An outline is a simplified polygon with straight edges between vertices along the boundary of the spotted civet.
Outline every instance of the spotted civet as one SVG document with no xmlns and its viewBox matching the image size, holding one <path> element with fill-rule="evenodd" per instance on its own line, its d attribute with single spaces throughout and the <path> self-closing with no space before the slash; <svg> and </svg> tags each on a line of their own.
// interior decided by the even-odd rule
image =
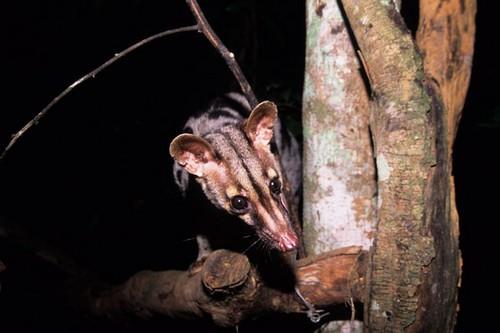
<svg viewBox="0 0 500 333">
<path fill-rule="evenodd" d="M 170 144 L 170 155 L 175 159 L 174 170 L 175 181 L 184 194 L 188 189 L 190 175 L 194 176 L 208 199 L 217 207 L 237 216 L 254 229 L 262 241 L 270 247 L 283 252 L 294 250 L 300 245 L 297 234 L 296 211 L 300 197 L 301 167 L 298 143 L 282 126 L 277 116 L 277 108 L 274 103 L 267 101 L 260 103 L 252 111 L 246 99 L 240 94 L 230 93 L 217 99 L 210 104 L 209 108 L 190 118 L 185 125 L 183 134 L 176 137 Z M 202 257 L 210 247 L 205 239 L 197 237 Z"/>
</svg>

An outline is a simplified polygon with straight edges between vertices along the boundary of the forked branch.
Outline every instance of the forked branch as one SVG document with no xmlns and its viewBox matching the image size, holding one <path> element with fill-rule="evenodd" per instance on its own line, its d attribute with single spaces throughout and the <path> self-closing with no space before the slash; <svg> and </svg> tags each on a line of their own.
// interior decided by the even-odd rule
<svg viewBox="0 0 500 333">
<path fill-rule="evenodd" d="M 216 34 L 211 27 L 204 15 L 196 0 L 186 0 L 187 3 L 197 21 L 199 29 L 206 37 L 210 42 L 218 51 L 221 55 L 237 80 L 243 93 L 246 97 L 252 108 L 258 104 L 257 100 L 250 85 L 237 62 L 233 53 L 229 51 Z"/>
<path fill-rule="evenodd" d="M 72 83 L 58 95 L 54 98 L 33 118 L 14 134 L 6 147 L 0 156 L 1 161 L 7 153 L 20 138 L 31 128 L 36 125 L 47 113 L 51 109 L 63 98 L 71 92 L 76 87 L 88 79 L 93 78 L 100 72 L 118 60 L 144 45 L 159 38 L 181 32 L 192 31 L 197 30 L 202 32 L 210 42 L 219 52 L 226 62 L 231 71 L 237 80 L 244 94 L 252 107 L 257 106 L 257 100 L 247 80 L 235 59 L 233 53 L 228 50 L 215 33 L 207 21 L 203 13 L 196 0 L 187 0 L 187 3 L 197 21 L 197 25 L 188 26 L 175 29 L 168 30 L 146 38 L 122 51 L 118 53 L 101 65 Z"/>
<path fill-rule="evenodd" d="M 47 113 L 51 109 L 63 98 L 71 92 L 77 86 L 91 78 L 95 78 L 96 75 L 109 66 L 118 60 L 144 45 L 149 43 L 157 39 L 180 32 L 193 31 L 199 28 L 195 25 L 175 29 L 167 30 L 144 39 L 137 43 L 114 55 L 113 57 L 90 72 L 81 77 L 70 85 L 58 95 L 54 98 L 33 118 L 16 133 L 12 137 L 9 143 L 0 156 L 0 161 L 24 133 L 39 122 Z"/>
</svg>

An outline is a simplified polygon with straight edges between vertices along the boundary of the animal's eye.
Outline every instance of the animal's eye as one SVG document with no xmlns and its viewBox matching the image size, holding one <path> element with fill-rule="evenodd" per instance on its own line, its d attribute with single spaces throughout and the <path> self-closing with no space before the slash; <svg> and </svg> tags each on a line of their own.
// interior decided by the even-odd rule
<svg viewBox="0 0 500 333">
<path fill-rule="evenodd" d="M 244 212 L 248 207 L 248 199 L 243 196 L 237 195 L 231 198 L 231 204 L 234 210 L 238 213 L 244 213 Z"/>
<path fill-rule="evenodd" d="M 272 179 L 269 184 L 270 191 L 275 194 L 280 194 L 281 192 L 281 184 L 280 180 L 276 177 Z"/>
</svg>

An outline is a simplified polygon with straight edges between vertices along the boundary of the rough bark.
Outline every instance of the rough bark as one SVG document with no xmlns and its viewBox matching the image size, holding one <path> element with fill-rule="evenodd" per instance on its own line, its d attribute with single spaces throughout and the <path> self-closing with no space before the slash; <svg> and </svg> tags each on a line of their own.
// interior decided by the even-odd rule
<svg viewBox="0 0 500 333">
<path fill-rule="evenodd" d="M 373 236 L 375 203 L 375 173 L 368 126 L 369 118 L 369 105 L 367 92 L 360 71 L 360 66 L 350 37 L 337 2 L 333 0 L 312 1 L 308 0 L 306 4 L 307 25 L 306 64 L 303 100 L 304 167 L 304 235 L 306 250 L 309 254 L 317 254 L 344 246 L 358 245 L 367 250 L 371 245 Z"/>
<path fill-rule="evenodd" d="M 429 172 L 436 163 L 434 145 L 435 135 L 431 115 L 431 99 L 423 85 L 424 76 L 422 62 L 407 28 L 392 2 L 363 0 L 354 1 L 344 0 L 344 8 L 365 61 L 374 96 L 371 124 L 378 177 L 378 224 L 372 254 L 371 272 L 369 278 L 369 300 L 365 305 L 365 319 L 370 332 L 401 332 L 415 321 L 419 298 L 418 288 L 422 282 L 422 270 L 429 265 L 434 256 L 434 240 L 426 223 L 424 207 Z"/>
<path fill-rule="evenodd" d="M 438 163 L 432 172 L 425 209 L 436 245 L 436 256 L 431 265 L 427 270 L 426 278 L 421 287 L 421 298 L 416 323 L 408 328 L 409 332 L 435 331 L 442 332 L 451 332 L 455 324 L 456 316 L 458 287 L 460 283 L 461 262 L 458 244 L 459 230 L 455 199 L 454 181 L 452 175 L 452 149 L 467 91 L 471 72 L 475 31 L 476 0 L 452 0 L 450 1 L 420 1 L 420 17 L 417 35 L 417 43 L 423 56 L 426 81 L 434 95 L 436 106 L 440 107 L 440 112 L 436 112 L 437 136 L 437 150 Z M 436 303 L 441 306 L 431 306 Z"/>
<path fill-rule="evenodd" d="M 475 1 L 421 1 L 421 13 L 419 30 L 417 36 L 424 58 L 424 64 L 409 32 L 392 1 L 344 0 L 343 5 L 364 59 L 373 92 L 372 119 L 370 124 L 373 136 L 378 179 L 378 222 L 368 279 L 369 300 L 365 305 L 365 319 L 370 332 L 450 332 L 454 328 L 457 289 L 460 271 L 460 258 L 458 248 L 458 226 L 454 200 L 453 184 L 450 174 L 451 147 L 455 135 L 469 80 L 473 46 Z"/>
<path fill-rule="evenodd" d="M 202 263 L 198 262 L 188 271 L 166 271 L 160 272 L 144 271 L 133 276 L 120 286 L 98 290 L 94 288 L 85 289 L 80 300 L 82 305 L 93 314 L 107 317 L 136 316 L 147 319 L 156 314 L 173 318 L 212 318 L 217 325 L 228 327 L 235 326 L 246 318 L 254 317 L 267 312 L 298 313 L 306 310 L 293 292 L 288 293 L 268 287 L 256 270 L 249 262 L 246 256 L 225 250 L 216 250 Z M 296 269 L 297 284 L 302 294 L 308 301 L 321 306 L 342 304 L 351 298 L 355 301 L 361 301 L 364 294 L 364 277 L 366 273 L 366 265 L 367 253 L 358 247 L 349 247 L 298 261 Z"/>
<path fill-rule="evenodd" d="M 451 0 L 427 1 L 421 0 L 420 5 L 420 12 L 419 25 L 416 37 L 417 44 L 422 54 L 427 81 L 434 85 L 442 99 L 444 110 L 443 116 L 446 121 L 445 123 L 447 132 L 448 153 L 451 157 L 453 142 L 455 138 L 469 84 L 472 65 L 475 35 L 476 0 Z"/>
</svg>

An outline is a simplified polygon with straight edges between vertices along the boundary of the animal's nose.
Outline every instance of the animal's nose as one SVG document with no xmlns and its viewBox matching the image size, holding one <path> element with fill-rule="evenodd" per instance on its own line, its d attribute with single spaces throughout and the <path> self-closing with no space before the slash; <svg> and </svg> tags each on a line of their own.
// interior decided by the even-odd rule
<svg viewBox="0 0 500 333">
<path fill-rule="evenodd" d="M 298 239 L 294 232 L 291 232 L 281 235 L 279 243 L 279 247 L 282 252 L 285 252 L 293 250 L 298 246 Z"/>
</svg>

